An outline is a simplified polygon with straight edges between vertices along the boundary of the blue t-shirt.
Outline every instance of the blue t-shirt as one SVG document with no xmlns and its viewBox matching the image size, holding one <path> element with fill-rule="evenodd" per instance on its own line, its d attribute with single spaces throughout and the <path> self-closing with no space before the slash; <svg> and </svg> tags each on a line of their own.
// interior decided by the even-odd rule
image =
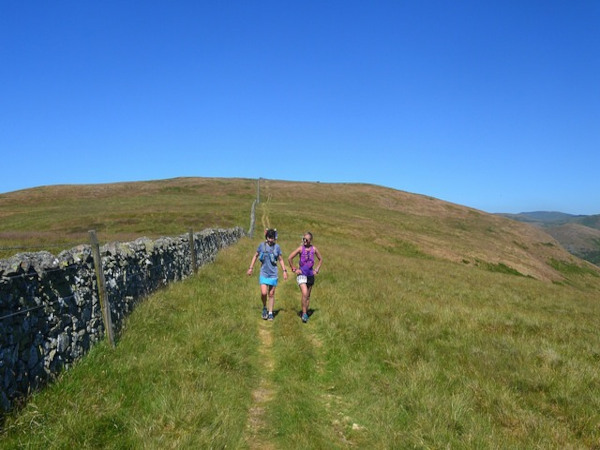
<svg viewBox="0 0 600 450">
<path fill-rule="evenodd" d="M 257 248 L 257 252 L 262 265 L 260 272 L 260 276 L 267 278 L 277 278 L 278 274 L 278 270 L 277 266 L 278 260 L 282 252 L 280 246 L 276 243 L 272 246 L 268 245 L 266 242 L 262 242 Z"/>
</svg>

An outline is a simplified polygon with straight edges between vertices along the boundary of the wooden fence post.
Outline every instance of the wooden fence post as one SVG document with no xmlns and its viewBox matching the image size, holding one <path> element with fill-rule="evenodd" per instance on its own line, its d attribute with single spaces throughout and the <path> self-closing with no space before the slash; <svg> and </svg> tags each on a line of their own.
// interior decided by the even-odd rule
<svg viewBox="0 0 600 450">
<path fill-rule="evenodd" d="M 249 229 L 248 234 L 250 238 L 253 238 L 254 234 L 255 220 L 255 216 L 256 200 L 254 200 L 251 207 L 250 221 L 250 225 Z"/>
<path fill-rule="evenodd" d="M 189 232 L 190 251 L 191 255 L 191 269 L 193 275 L 197 272 L 197 259 L 195 249 L 194 236 L 193 229 L 190 229 Z"/>
<path fill-rule="evenodd" d="M 94 261 L 98 288 L 98 293 L 107 337 L 112 348 L 116 347 L 115 346 L 112 321 L 110 307 L 110 303 L 107 296 L 105 279 L 103 271 L 98 241 L 95 230 L 90 230 L 89 233 Z"/>
</svg>

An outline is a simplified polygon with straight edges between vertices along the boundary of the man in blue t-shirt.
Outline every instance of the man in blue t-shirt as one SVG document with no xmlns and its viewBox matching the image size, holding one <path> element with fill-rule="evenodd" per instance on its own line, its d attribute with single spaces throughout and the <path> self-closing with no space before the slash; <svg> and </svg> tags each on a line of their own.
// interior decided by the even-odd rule
<svg viewBox="0 0 600 450">
<path fill-rule="evenodd" d="M 266 320 L 273 320 L 273 312 L 275 292 L 278 280 L 278 269 L 277 265 L 278 263 L 282 266 L 284 280 L 287 280 L 287 274 L 280 246 L 276 242 L 276 231 L 272 229 L 267 229 L 265 235 L 266 240 L 259 245 L 255 254 L 252 259 L 246 275 L 251 276 L 253 271 L 254 265 L 257 259 L 261 261 L 262 265 L 261 267 L 259 281 L 261 289 L 261 298 L 263 306 L 262 318 Z M 267 297 L 268 299 L 268 310 L 267 307 Z"/>
</svg>

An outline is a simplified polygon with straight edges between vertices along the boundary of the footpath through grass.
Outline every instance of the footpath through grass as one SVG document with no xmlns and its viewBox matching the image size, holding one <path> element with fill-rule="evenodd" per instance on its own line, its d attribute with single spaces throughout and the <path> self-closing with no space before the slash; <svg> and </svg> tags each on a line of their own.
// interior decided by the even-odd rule
<svg viewBox="0 0 600 450">
<path fill-rule="evenodd" d="M 597 331 L 600 315 L 597 278 L 590 274 L 575 274 L 574 283 L 560 285 L 435 259 L 406 246 L 387 252 L 348 229 L 355 226 L 344 217 L 348 210 L 332 208 L 324 226 L 319 211 L 297 214 L 294 200 L 277 204 L 275 194 L 272 201 L 261 205 L 262 218 L 281 230 L 279 242 L 287 256 L 308 227 L 326 261 L 313 291 L 311 306 L 314 310 L 308 325 L 299 319 L 300 295 L 293 279 L 279 284 L 274 322 L 262 322 L 257 278 L 244 275 L 260 238 L 246 239 L 220 253 L 215 263 L 202 268 L 196 276 L 156 293 L 135 310 L 114 350 L 102 345 L 48 389 L 34 396 L 23 410 L 6 418 L 0 441 L 1 448 L 284 448 L 598 448 L 600 444 L 600 338 Z M 387 233 L 385 221 L 362 218 L 361 226 L 367 236 Z"/>
</svg>

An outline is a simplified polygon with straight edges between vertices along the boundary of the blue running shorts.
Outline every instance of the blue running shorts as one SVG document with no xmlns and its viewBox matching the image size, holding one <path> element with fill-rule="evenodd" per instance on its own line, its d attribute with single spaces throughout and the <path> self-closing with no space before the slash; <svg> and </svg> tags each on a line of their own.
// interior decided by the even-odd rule
<svg viewBox="0 0 600 450">
<path fill-rule="evenodd" d="M 271 286 L 277 286 L 278 280 L 277 278 L 268 278 L 261 276 L 259 278 L 259 282 L 261 285 L 263 284 Z"/>
</svg>

